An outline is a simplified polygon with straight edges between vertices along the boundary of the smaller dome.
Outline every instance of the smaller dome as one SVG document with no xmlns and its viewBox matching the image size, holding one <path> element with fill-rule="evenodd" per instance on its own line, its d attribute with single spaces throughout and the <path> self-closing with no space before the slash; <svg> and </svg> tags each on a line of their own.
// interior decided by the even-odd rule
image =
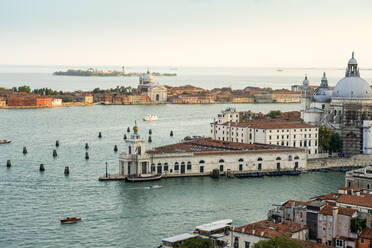
<svg viewBox="0 0 372 248">
<path fill-rule="evenodd" d="M 307 77 L 307 75 L 305 75 L 305 79 L 303 81 L 303 85 L 304 87 L 308 87 L 309 85 L 309 81 Z"/>
<path fill-rule="evenodd" d="M 313 94 L 313 101 L 316 102 L 322 102 L 322 103 L 326 102 L 330 102 L 331 100 L 332 94 L 332 90 L 322 87 L 316 88 Z"/>
<path fill-rule="evenodd" d="M 149 69 L 145 75 L 143 75 L 142 79 L 144 84 L 151 83 L 152 83 L 154 82 L 154 78 L 150 72 L 149 73 Z"/>
<path fill-rule="evenodd" d="M 357 59 L 352 58 L 350 60 L 349 58 L 348 64 L 351 65 L 357 65 L 358 64 L 356 60 Z"/>
</svg>

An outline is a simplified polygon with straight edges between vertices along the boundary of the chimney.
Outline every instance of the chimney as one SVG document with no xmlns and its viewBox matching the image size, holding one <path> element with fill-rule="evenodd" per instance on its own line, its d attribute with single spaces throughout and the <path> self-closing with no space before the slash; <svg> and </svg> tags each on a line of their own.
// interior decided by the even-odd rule
<svg viewBox="0 0 372 248">
<path fill-rule="evenodd" d="M 252 232 L 253 235 L 255 235 L 255 229 L 253 229 Z"/>
</svg>

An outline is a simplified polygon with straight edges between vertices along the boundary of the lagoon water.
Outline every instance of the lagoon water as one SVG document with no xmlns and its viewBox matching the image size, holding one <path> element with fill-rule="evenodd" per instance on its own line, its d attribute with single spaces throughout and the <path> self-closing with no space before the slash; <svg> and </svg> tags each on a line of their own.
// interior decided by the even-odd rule
<svg viewBox="0 0 372 248">
<path fill-rule="evenodd" d="M 162 238 L 185 232 L 192 232 L 196 225 L 230 217 L 236 226 L 265 218 L 267 211 L 272 205 L 291 199 L 305 200 L 309 197 L 333 191 L 344 184 L 344 174 L 336 172 L 330 173 L 309 173 L 294 177 L 269 177 L 254 179 L 212 179 L 208 177 L 171 179 L 160 181 L 164 188 L 149 190 L 146 186 L 160 183 L 131 184 L 123 182 L 100 182 L 96 179 L 105 173 L 105 162 L 109 163 L 109 173 L 115 173 L 118 169 L 118 160 L 113 148 L 115 144 L 119 146 L 119 152 L 123 150 L 123 136 L 128 126 L 133 126 L 134 120 L 138 121 L 141 135 L 147 140 L 149 128 L 153 131 L 151 147 L 176 142 L 188 135 L 209 135 L 209 123 L 227 104 L 209 105 L 111 106 L 77 107 L 46 109 L 0 110 L 0 139 L 12 139 L 12 143 L 8 145 L 0 145 L 0 247 L 125 247 L 132 248 L 155 247 L 159 245 Z M 248 110 L 266 112 L 272 109 L 287 111 L 300 109 L 298 104 L 241 104 L 233 105 L 239 110 Z M 82 222 L 72 225 L 60 225 L 59 219 L 68 216 L 78 216 L 83 218 Z M 145 123 L 141 120 L 148 113 L 156 113 L 160 120 L 150 123 Z M 52 155 L 56 140 L 59 140 L 58 157 L 54 159 Z M 84 160 L 85 142 L 89 143 L 89 161 Z M 39 173 L 39 163 L 45 163 L 46 172 Z M 65 177 L 63 173 L 65 165 L 70 167 L 70 175 Z M 12 159 L 12 168 L 6 168 L 6 159 Z M 27 146 L 28 154 L 22 155 L 22 147 Z M 97 136 L 100 130 L 103 136 L 100 140 Z M 170 130 L 174 130 L 174 137 L 169 136 Z"/>
</svg>

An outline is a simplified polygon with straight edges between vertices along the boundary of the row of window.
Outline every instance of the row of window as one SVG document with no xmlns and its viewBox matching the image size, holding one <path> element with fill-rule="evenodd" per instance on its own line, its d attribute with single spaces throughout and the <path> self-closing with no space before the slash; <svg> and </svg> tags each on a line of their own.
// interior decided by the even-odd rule
<svg viewBox="0 0 372 248">
<path fill-rule="evenodd" d="M 285 139 L 285 137 L 288 139 L 290 138 L 290 135 L 286 135 L 286 137 L 285 135 L 281 135 L 281 139 Z M 304 137 L 302 138 L 311 138 L 311 134 L 304 134 Z M 280 135 L 277 135 L 276 138 L 279 139 L 280 139 Z M 272 138 L 271 134 L 269 137 L 269 140 L 273 139 Z M 293 135 L 293 138 L 296 139 L 296 135 Z M 315 138 L 317 138 L 317 134 L 315 134 Z M 250 140 L 252 136 L 250 134 Z"/>
</svg>

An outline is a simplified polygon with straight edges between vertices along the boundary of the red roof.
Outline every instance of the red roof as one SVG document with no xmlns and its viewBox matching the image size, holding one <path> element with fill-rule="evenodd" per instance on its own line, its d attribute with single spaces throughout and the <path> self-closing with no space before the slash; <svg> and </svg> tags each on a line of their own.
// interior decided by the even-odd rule
<svg viewBox="0 0 372 248">
<path fill-rule="evenodd" d="M 368 207 L 372 208 L 372 195 L 364 194 L 359 196 L 355 195 L 340 194 L 337 200 L 338 204 L 339 203 L 358 206 Z"/>
<path fill-rule="evenodd" d="M 294 200 L 290 200 L 288 201 L 283 205 L 282 205 L 280 209 L 282 210 L 287 208 L 291 208 L 293 201 L 295 206 L 301 205 L 305 205 L 309 202 L 299 201 Z"/>
<path fill-rule="evenodd" d="M 306 227 L 302 228 L 300 224 L 293 222 L 288 221 L 284 221 L 280 224 L 267 220 L 263 220 L 261 221 L 242 226 L 235 228 L 234 231 L 237 232 L 253 235 L 266 238 L 272 238 L 281 236 L 292 237 L 293 234 L 298 232 L 304 229 L 306 229 Z"/>
<path fill-rule="evenodd" d="M 368 228 L 367 228 L 365 229 L 364 229 L 362 233 L 361 233 L 359 237 L 362 238 L 372 240 L 372 229 Z"/>
<path fill-rule="evenodd" d="M 338 209 L 338 214 L 340 215 L 353 216 L 356 212 L 357 211 L 356 209 L 341 207 L 334 207 L 327 205 L 321 209 L 319 213 L 325 215 L 333 215 L 333 209 L 336 208 Z"/>
<path fill-rule="evenodd" d="M 249 144 L 237 142 L 230 142 L 226 141 L 214 140 L 210 138 L 203 138 L 201 139 L 195 139 L 190 141 L 186 141 L 179 143 L 163 146 L 157 147 L 152 150 L 148 150 L 147 153 L 151 154 L 174 153 L 185 153 L 187 152 L 192 153 L 195 155 L 224 154 L 254 153 L 263 153 L 286 152 L 303 152 L 304 149 L 289 147 L 272 145 L 264 144 Z"/>
</svg>

